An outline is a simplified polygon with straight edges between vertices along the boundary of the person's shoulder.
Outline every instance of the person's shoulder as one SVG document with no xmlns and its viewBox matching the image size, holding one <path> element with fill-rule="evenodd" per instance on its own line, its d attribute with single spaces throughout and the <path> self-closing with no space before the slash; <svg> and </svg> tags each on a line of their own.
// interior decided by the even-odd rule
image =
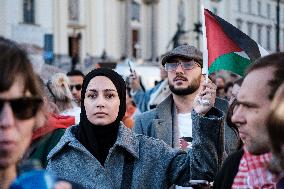
<svg viewBox="0 0 284 189">
<path fill-rule="evenodd" d="M 75 134 L 76 136 L 76 133 L 78 129 L 78 125 L 73 125 L 75 126 L 72 126 L 66 129 L 63 135 L 60 139 L 58 143 L 56 145 L 50 152 L 48 155 L 48 159 L 52 158 L 54 155 L 61 151 L 64 147 L 65 146 L 69 144 L 70 142 L 75 141 L 77 140 Z"/>
<path fill-rule="evenodd" d="M 137 114 L 136 120 L 140 120 L 140 119 L 144 120 L 142 119 L 151 120 L 156 117 L 157 113 L 157 109 L 155 107 L 154 109 L 141 113 L 138 115 Z"/>
</svg>

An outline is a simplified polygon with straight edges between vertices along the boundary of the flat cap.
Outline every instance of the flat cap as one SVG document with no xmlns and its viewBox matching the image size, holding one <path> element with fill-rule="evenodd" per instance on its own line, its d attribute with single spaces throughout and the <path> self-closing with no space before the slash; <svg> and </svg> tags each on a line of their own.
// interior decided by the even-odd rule
<svg viewBox="0 0 284 189">
<path fill-rule="evenodd" d="M 175 48 L 164 56 L 161 61 L 163 66 L 164 66 L 167 61 L 171 58 L 176 57 L 180 57 L 190 59 L 194 59 L 202 68 L 203 66 L 203 59 L 202 52 L 193 46 L 187 45 L 182 45 Z"/>
</svg>

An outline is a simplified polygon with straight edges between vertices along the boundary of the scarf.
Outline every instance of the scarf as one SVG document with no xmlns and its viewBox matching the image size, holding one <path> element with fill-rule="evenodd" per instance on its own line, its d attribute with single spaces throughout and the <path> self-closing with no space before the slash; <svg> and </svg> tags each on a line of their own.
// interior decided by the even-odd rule
<svg viewBox="0 0 284 189">
<path fill-rule="evenodd" d="M 46 135 L 57 129 L 61 129 L 61 128 L 65 129 L 72 125 L 75 125 L 75 117 L 71 116 L 66 116 L 60 115 L 53 113 L 49 113 L 48 116 L 47 120 L 44 125 L 44 126 L 39 128 L 34 131 L 32 137 L 32 141 L 34 141 L 41 137 Z"/>
<path fill-rule="evenodd" d="M 244 150 L 244 154 L 241 159 L 238 172 L 234 180 L 232 187 L 234 189 L 271 189 L 275 188 L 276 182 L 276 178 L 270 173 L 268 169 L 268 165 L 270 161 L 272 156 L 271 153 L 267 153 L 259 155 L 253 155 L 249 153 L 245 148 Z"/>
</svg>

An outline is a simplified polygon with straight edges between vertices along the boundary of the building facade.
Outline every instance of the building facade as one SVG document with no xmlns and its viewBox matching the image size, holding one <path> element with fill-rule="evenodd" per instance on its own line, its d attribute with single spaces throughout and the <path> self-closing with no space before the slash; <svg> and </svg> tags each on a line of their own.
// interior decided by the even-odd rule
<svg viewBox="0 0 284 189">
<path fill-rule="evenodd" d="M 130 57 L 142 62 L 155 62 L 156 58 L 168 51 L 178 44 L 186 43 L 194 45 L 202 49 L 202 36 L 200 32 L 201 3 L 210 10 L 234 25 L 255 40 L 266 49 L 271 52 L 276 51 L 276 0 L 203 0 L 199 1 L 195 0 L 42 0 L 38 1 L 34 0 L 0 0 L 0 35 L 7 37 L 22 43 L 33 45 L 42 49 L 45 60 L 59 66 L 64 65 L 76 64 L 84 68 L 86 60 L 92 59 L 109 59 L 114 61 L 118 61 L 123 57 Z M 281 0 L 280 9 L 280 50 L 284 51 L 284 2 Z"/>
</svg>

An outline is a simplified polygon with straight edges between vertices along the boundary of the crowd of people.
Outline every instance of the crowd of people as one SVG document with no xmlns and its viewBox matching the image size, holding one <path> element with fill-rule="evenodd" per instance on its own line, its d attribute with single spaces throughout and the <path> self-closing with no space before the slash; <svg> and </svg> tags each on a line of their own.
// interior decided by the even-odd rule
<svg viewBox="0 0 284 189">
<path fill-rule="evenodd" d="M 126 80 L 113 70 L 106 68 L 97 68 L 89 71 L 86 75 L 77 69 L 66 73 L 52 74 L 46 82 L 33 69 L 25 49 L 14 41 L 0 37 L 0 189 L 19 188 L 24 185 L 33 188 L 84 188 L 88 189 L 97 188 L 189 188 L 187 187 L 224 189 L 235 188 L 260 188 L 267 189 L 284 187 L 284 53 L 275 53 L 258 59 L 248 68 L 245 76 L 227 82 L 225 77 L 217 74 L 215 78 L 208 79 L 202 74 L 203 62 L 202 53 L 192 45 L 181 45 L 160 57 L 161 80 L 151 90 L 146 90 L 141 84 L 141 76 L 134 71 Z"/>
</svg>

